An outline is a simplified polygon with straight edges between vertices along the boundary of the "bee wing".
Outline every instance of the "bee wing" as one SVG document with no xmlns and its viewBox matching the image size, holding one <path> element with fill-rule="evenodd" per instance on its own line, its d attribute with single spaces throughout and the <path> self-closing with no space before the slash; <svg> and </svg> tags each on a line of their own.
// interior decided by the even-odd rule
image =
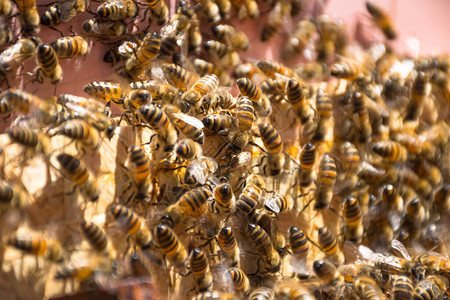
<svg viewBox="0 0 450 300">
<path fill-rule="evenodd" d="M 62 22 L 67 22 L 73 19 L 80 12 L 85 10 L 85 6 L 80 7 L 80 6 L 76 3 L 80 1 L 74 0 L 68 0 L 58 3 L 57 5 L 60 12 L 60 18 Z"/>
<path fill-rule="evenodd" d="M 393 239 L 391 242 L 391 246 L 393 251 L 397 256 L 402 257 L 408 260 L 411 260 L 411 258 L 407 249 L 406 248 L 399 240 Z"/>
<path fill-rule="evenodd" d="M 359 252 L 363 258 L 369 261 L 384 261 L 386 257 L 380 253 L 376 253 L 374 252 L 369 248 L 365 246 L 361 245 L 358 248 Z"/>
<path fill-rule="evenodd" d="M 185 122 L 186 123 L 199 129 L 202 129 L 204 126 L 202 122 L 198 119 L 192 116 L 187 115 L 185 114 L 177 113 L 173 113 L 172 116 L 173 117 Z"/>
<path fill-rule="evenodd" d="M 274 197 L 266 197 L 264 203 L 264 207 L 270 211 L 276 213 L 280 213 L 281 209 L 278 205 Z"/>
</svg>

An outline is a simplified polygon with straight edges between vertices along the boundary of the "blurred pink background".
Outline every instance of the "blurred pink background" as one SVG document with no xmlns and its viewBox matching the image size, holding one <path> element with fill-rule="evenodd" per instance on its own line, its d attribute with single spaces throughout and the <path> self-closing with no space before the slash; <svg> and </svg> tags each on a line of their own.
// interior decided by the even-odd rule
<svg viewBox="0 0 450 300">
<path fill-rule="evenodd" d="M 434 54 L 450 51 L 450 0 L 444 0 L 377 0 L 378 4 L 389 10 L 397 26 L 399 37 L 393 44 L 399 52 L 408 54 L 414 57 L 420 54 Z M 114 71 L 115 67 L 103 62 L 103 55 L 110 46 L 105 45 L 101 42 L 90 39 L 92 50 L 86 58 L 68 59 L 61 61 L 63 72 L 63 80 L 55 87 L 47 83 L 42 84 L 29 82 L 24 87 L 24 83 L 31 78 L 23 75 L 16 84 L 12 79 L 10 85 L 19 87 L 43 97 L 57 95 L 63 93 L 69 93 L 82 96 L 86 96 L 82 89 L 85 84 L 92 81 L 117 81 L 118 78 Z M 365 8 L 365 0 L 309 0 L 309 6 L 301 17 L 310 17 L 324 13 L 334 18 L 342 18 L 347 26 L 350 37 L 354 36 L 356 29 L 364 39 L 376 41 L 384 41 L 383 37 L 379 30 L 376 30 Z M 294 28 L 298 18 L 292 22 L 285 22 L 282 30 L 277 37 L 266 43 L 260 43 L 259 38 L 262 24 L 267 16 L 268 6 L 260 6 L 261 20 L 256 21 L 250 20 L 241 21 L 236 19 L 232 21 L 237 27 L 247 33 L 252 43 L 251 47 L 243 57 L 249 60 L 255 60 L 262 57 L 277 58 L 279 49 L 289 36 L 289 31 Z M 93 15 L 83 13 L 67 24 L 63 24 L 57 27 L 66 35 L 70 35 L 69 27 L 78 34 L 83 35 L 81 24 Z M 42 26 L 40 36 L 44 43 L 49 43 L 60 37 L 59 33 Z M 31 59 L 26 62 L 25 70 L 21 73 L 30 72 L 35 68 L 35 61 Z M 37 0 L 39 5 L 51 3 L 55 0 Z M 202 29 L 211 38 L 210 25 Z M 91 2 L 91 7 L 94 12 L 100 2 Z M 48 8 L 40 5 L 39 9 L 40 15 Z M 149 30 L 159 30 L 160 27 L 153 24 Z"/>
</svg>

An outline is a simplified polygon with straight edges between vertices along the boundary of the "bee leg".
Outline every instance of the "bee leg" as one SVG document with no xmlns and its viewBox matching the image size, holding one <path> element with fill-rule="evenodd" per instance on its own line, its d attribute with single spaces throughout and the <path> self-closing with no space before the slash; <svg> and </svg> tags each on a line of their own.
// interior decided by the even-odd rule
<svg viewBox="0 0 450 300">
<path fill-rule="evenodd" d="M 60 33 L 61 37 L 64 37 L 64 35 L 61 31 L 56 28 L 52 26 L 47 27 L 52 30 L 56 31 Z"/>
</svg>

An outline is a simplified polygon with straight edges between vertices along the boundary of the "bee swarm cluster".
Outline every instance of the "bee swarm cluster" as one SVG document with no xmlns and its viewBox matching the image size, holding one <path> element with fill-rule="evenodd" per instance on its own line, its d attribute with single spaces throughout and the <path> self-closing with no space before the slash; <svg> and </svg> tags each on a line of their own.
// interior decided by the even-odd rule
<svg viewBox="0 0 450 300">
<path fill-rule="evenodd" d="M 9 299 L 63 298 L 68 293 L 86 297 L 103 290 L 120 299 L 142 299 L 131 294 L 167 299 L 448 299 L 450 263 L 448 254 L 450 193 L 449 137 L 450 133 L 450 55 L 425 56 L 415 59 L 396 53 L 390 44 L 398 35 L 388 13 L 373 1 L 365 2 L 373 28 L 382 32 L 386 43 L 374 43 L 365 49 L 349 44 L 344 22 L 324 15 L 310 16 L 308 0 L 280 0 L 276 1 L 228 0 L 177 1 L 172 14 L 164 0 L 111 0 L 95 4 L 85 0 L 62 0 L 38 10 L 35 0 L 0 0 L 0 74 L 4 88 L 0 96 L 0 112 L 11 125 L 0 137 L 0 235 L 0 295 Z M 117 80 L 87 82 L 80 96 L 62 93 L 41 97 L 16 85 L 15 77 L 55 85 L 63 81 L 62 59 L 80 60 L 101 43 L 109 44 L 103 62 L 112 64 Z M 231 25 L 237 18 L 263 20 L 259 40 L 270 43 L 288 21 L 297 24 L 281 48 L 281 62 L 265 58 L 245 59 L 253 45 L 245 32 Z M 42 25 L 59 31 L 60 24 L 89 13 L 96 16 L 83 22 L 80 34 L 68 33 L 48 45 L 38 37 Z M 32 73 L 23 73 L 21 68 L 33 58 L 37 63 Z"/>
</svg>

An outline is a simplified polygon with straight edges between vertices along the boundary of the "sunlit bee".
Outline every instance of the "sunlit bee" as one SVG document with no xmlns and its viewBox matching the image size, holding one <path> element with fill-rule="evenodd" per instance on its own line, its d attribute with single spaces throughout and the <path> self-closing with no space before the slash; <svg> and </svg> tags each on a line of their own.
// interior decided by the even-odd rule
<svg viewBox="0 0 450 300">
<path fill-rule="evenodd" d="M 417 284 L 414 290 L 414 300 L 422 300 L 441 299 L 443 298 L 448 286 L 448 279 L 445 278 L 438 275 L 429 275 L 418 283 Z"/>
<path fill-rule="evenodd" d="M 196 248 L 192 252 L 190 260 L 190 269 L 193 274 L 195 278 L 196 285 L 199 292 L 203 292 L 211 288 L 213 281 L 212 275 L 210 271 L 209 265 L 206 254 L 200 249 Z"/>
<path fill-rule="evenodd" d="M 83 148 L 87 148 L 91 150 L 96 150 L 100 147 L 101 139 L 99 132 L 83 120 L 79 119 L 75 119 L 73 120 L 69 120 L 63 123 L 59 129 L 58 133 L 68 137 L 78 142 L 80 142 Z"/>
<path fill-rule="evenodd" d="M 365 102 L 367 101 L 362 93 L 356 91 L 353 95 L 353 100 L 354 112 L 358 114 L 359 119 L 360 133 L 360 142 L 364 143 L 368 141 L 370 138 L 372 134 L 372 128 L 369 119 L 368 111 Z"/>
<path fill-rule="evenodd" d="M 7 132 L 11 140 L 17 143 L 21 144 L 26 147 L 35 148 L 39 145 L 39 137 L 37 133 L 37 132 L 25 127 L 19 126 L 15 126 L 8 130 L 7 131 Z"/>
<path fill-rule="evenodd" d="M 47 11 L 42 15 L 41 22 L 42 25 L 50 26 L 54 27 L 62 23 L 68 22 L 82 12 L 84 12 L 89 4 L 89 1 L 85 0 L 65 0 L 54 4 L 49 7 Z"/>
<path fill-rule="evenodd" d="M 206 292 L 200 293 L 193 297 L 192 300 L 214 300 L 218 299 L 225 300 L 237 300 L 239 299 L 236 295 L 219 291 L 210 291 Z"/>
<path fill-rule="evenodd" d="M 413 294 L 414 290 L 413 285 L 411 280 L 408 276 L 402 275 L 398 275 L 395 280 L 393 286 L 393 299 L 398 300 L 408 300 L 408 299 L 412 300 L 413 298 Z"/>
<path fill-rule="evenodd" d="M 53 48 L 49 45 L 41 44 L 38 48 L 36 53 L 37 59 L 37 63 L 44 74 L 50 81 L 51 84 L 55 84 L 62 80 L 62 69 L 59 63 L 58 58 Z"/>
<path fill-rule="evenodd" d="M 382 191 L 382 200 L 389 206 L 390 210 L 392 210 L 399 213 L 403 211 L 404 206 L 402 197 L 399 194 L 397 190 L 394 186 L 389 184 L 390 185 L 385 186 Z"/>
<path fill-rule="evenodd" d="M 407 152 L 405 148 L 400 144 L 391 140 L 384 140 L 386 141 L 381 141 L 375 142 L 372 146 L 372 150 L 377 154 L 384 158 L 386 161 L 391 162 L 403 162 L 406 160 L 407 156 Z"/>
<path fill-rule="evenodd" d="M 316 47 L 318 54 L 318 61 L 325 62 L 335 55 L 336 49 L 337 35 L 338 31 L 337 24 L 337 20 L 332 19 L 327 15 L 319 15 L 315 21 L 319 35 L 319 39 L 317 42 Z"/>
<path fill-rule="evenodd" d="M 2 22 L 4 22 L 2 18 L 0 18 L 0 45 L 2 45 L 11 41 L 12 39 L 12 35 L 11 28 L 6 24 Z"/>
<path fill-rule="evenodd" d="M 0 15 L 6 17 L 8 17 L 12 15 L 13 9 L 13 5 L 11 1 L 9 0 L 5 0 L 0 2 Z"/>
<path fill-rule="evenodd" d="M 204 13 L 209 23 L 216 23 L 220 21 L 221 19 L 220 12 L 219 14 L 219 9 L 218 5 L 214 2 L 210 1 L 203 1 L 202 5 Z"/>
<path fill-rule="evenodd" d="M 164 0 L 147 0 L 146 2 L 149 7 L 150 7 L 152 16 L 155 19 L 157 24 L 161 26 L 162 25 L 163 25 L 168 22 L 169 16 L 169 11 L 167 5 L 166 5 Z"/>
<path fill-rule="evenodd" d="M 168 259 L 175 267 L 180 268 L 184 266 L 187 259 L 188 255 L 186 248 L 181 244 L 177 236 L 173 230 L 169 226 L 162 224 L 158 224 L 155 230 L 155 240 L 158 246 Z"/>
<path fill-rule="evenodd" d="M 44 238 L 40 236 L 35 237 L 22 235 L 14 235 L 8 239 L 7 244 L 28 254 L 39 256 L 43 256 L 53 262 L 59 263 L 63 261 L 63 250 L 61 246 L 57 241 Z"/>
<path fill-rule="evenodd" d="M 376 25 L 383 33 L 387 39 L 392 40 L 396 38 L 397 36 L 396 30 L 393 22 L 387 11 L 382 8 L 377 4 L 373 1 L 369 0 L 370 1 L 366 1 L 366 7 L 369 13 L 372 17 Z"/>
<path fill-rule="evenodd" d="M 205 116 L 202 120 L 202 122 L 206 128 L 214 132 L 218 133 L 227 129 L 231 128 L 233 122 L 233 118 L 229 115 L 220 113 L 215 113 Z"/>
<path fill-rule="evenodd" d="M 276 78 L 274 79 L 270 78 L 263 81 L 260 86 L 262 91 L 267 94 L 276 96 L 277 97 L 272 97 L 270 98 L 271 102 L 280 102 L 284 97 L 284 93 L 286 89 L 287 85 L 287 80 L 285 80 L 280 78 Z"/>
<path fill-rule="evenodd" d="M 267 122 L 268 123 L 260 123 L 258 127 L 260 132 L 261 137 L 263 141 L 264 145 L 266 149 L 269 154 L 279 154 L 282 152 L 283 148 L 283 144 L 281 138 L 281 137 L 278 132 L 273 126 L 272 124 Z"/>
<path fill-rule="evenodd" d="M 124 107 L 131 112 L 133 112 L 140 108 L 142 106 L 148 104 L 150 104 L 152 101 L 151 93 L 148 90 L 144 89 L 137 89 L 129 92 L 127 96 L 124 100 Z"/>
<path fill-rule="evenodd" d="M 295 30 L 292 35 L 289 39 L 287 43 L 283 52 L 283 56 L 285 59 L 289 59 L 294 56 L 301 54 L 304 50 L 309 41 L 316 32 L 316 28 L 314 23 L 310 20 L 301 20 L 297 25 Z"/>
<path fill-rule="evenodd" d="M 220 231 L 217 237 L 219 245 L 225 256 L 231 260 L 231 266 L 238 266 L 239 264 L 239 248 L 236 241 L 235 236 L 231 228 L 231 227 L 226 226 L 228 227 L 223 227 Z"/>
<path fill-rule="evenodd" d="M 137 186 L 140 187 L 144 185 L 146 181 L 150 174 L 150 162 L 146 154 L 142 148 L 136 145 L 131 145 L 128 149 L 129 157 L 130 161 L 135 164 L 135 171 L 134 175 Z"/>
<path fill-rule="evenodd" d="M 274 296 L 274 292 L 272 289 L 265 287 L 261 287 L 256 289 L 251 292 L 248 299 L 251 300 L 272 300 Z"/>
<path fill-rule="evenodd" d="M 315 260 L 313 264 L 313 268 L 314 272 L 319 279 L 320 280 L 324 283 L 327 284 L 331 284 L 335 283 L 338 279 L 338 277 L 339 273 L 337 271 L 335 265 L 325 260 Z"/>
<path fill-rule="evenodd" d="M 409 219 L 417 226 L 425 221 L 426 217 L 426 210 L 422 203 L 422 201 L 418 198 L 414 198 L 407 203 L 405 207 L 405 218 Z"/>
<path fill-rule="evenodd" d="M 335 237 L 329 229 L 325 227 L 323 227 L 318 229 L 318 235 L 319 245 L 321 246 L 321 250 L 332 260 L 338 265 L 342 264 L 344 261 L 344 257 L 337 243 L 337 241 Z"/>
<path fill-rule="evenodd" d="M 193 186 L 198 185 L 205 185 L 210 175 L 212 175 L 218 170 L 218 165 L 216 161 L 211 157 L 205 157 L 203 156 L 196 160 L 192 161 L 186 170 L 184 180 L 184 184 Z"/>
<path fill-rule="evenodd" d="M 94 81 L 89 83 L 84 86 L 83 91 L 92 96 L 100 99 L 104 101 L 108 102 L 112 101 L 119 104 L 123 104 L 123 93 L 122 89 L 119 84 L 115 83 L 107 82 L 98 82 Z"/>
<path fill-rule="evenodd" d="M 241 78 L 236 81 L 238 87 L 241 94 L 249 99 L 254 103 L 259 101 L 262 96 L 262 92 L 260 88 L 249 79 L 247 78 Z"/>
<path fill-rule="evenodd" d="M 250 287 L 249 279 L 248 279 L 243 270 L 237 267 L 233 267 L 228 269 L 227 275 L 230 277 L 234 287 L 234 289 L 243 293 L 247 293 L 249 291 Z"/>
<path fill-rule="evenodd" d="M 268 234 L 258 225 L 253 224 L 249 223 L 247 230 L 248 236 L 258 252 L 263 258 L 267 264 L 266 269 L 270 272 L 275 272 L 279 270 L 280 266 L 280 256 L 272 244 L 272 242 Z"/>
<path fill-rule="evenodd" d="M 187 160 L 192 160 L 198 158 L 199 158 L 202 153 L 202 151 L 201 146 L 197 143 L 190 139 L 184 139 L 180 141 L 177 144 L 175 148 L 175 152 L 179 158 Z"/>
<path fill-rule="evenodd" d="M 333 158 L 329 154 L 325 154 L 322 158 L 319 167 L 318 180 L 318 184 L 316 192 L 316 202 L 314 206 L 315 209 L 318 210 L 324 209 L 328 207 L 331 201 L 333 194 L 332 189 L 336 181 L 336 165 Z"/>
<path fill-rule="evenodd" d="M 35 106 L 37 106 L 40 99 L 34 95 L 28 93 L 24 91 L 11 88 L 5 91 L 1 94 L 3 99 L 2 100 L 9 104 L 14 110 L 20 113 L 25 114 L 29 113 Z"/>
<path fill-rule="evenodd" d="M 0 211 L 2 206 L 8 208 L 10 207 L 15 208 L 20 208 L 24 206 L 26 202 L 27 198 L 27 194 L 24 189 L 17 185 L 13 185 L 6 181 L 0 181 Z"/>
<path fill-rule="evenodd" d="M 237 50 L 246 51 L 250 44 L 249 40 L 246 34 L 241 31 L 237 30 L 236 28 L 231 25 L 224 24 L 220 24 L 212 28 L 213 33 L 218 39 L 220 41 L 228 45 Z"/>
<path fill-rule="evenodd" d="M 102 253 L 107 253 L 109 250 L 109 243 L 108 239 L 106 235 L 101 228 L 94 223 L 92 222 L 87 222 L 85 221 L 81 223 L 81 229 L 84 235 L 88 241 L 91 247 L 96 251 Z"/>
<path fill-rule="evenodd" d="M 247 184 L 242 191 L 237 200 L 236 205 L 237 212 L 244 215 L 248 215 L 254 210 L 257 205 L 262 194 L 262 190 L 265 186 L 264 179 L 259 175 L 253 174 L 248 180 Z"/>
<path fill-rule="evenodd" d="M 167 65 L 164 69 L 168 78 L 175 86 L 184 91 L 193 84 L 194 84 L 197 79 L 195 75 L 181 67 L 181 66 L 173 64 Z"/>
<path fill-rule="evenodd" d="M 149 91 L 152 97 L 153 101 L 163 100 L 164 101 L 171 102 L 178 96 L 179 90 L 175 87 L 170 84 L 162 84 L 158 82 L 153 80 L 147 81 L 139 81 L 130 83 L 130 87 L 133 89 L 145 89 Z"/>
<path fill-rule="evenodd" d="M 207 74 L 215 74 L 217 75 L 221 73 L 220 69 L 215 65 L 212 63 L 199 58 L 195 58 L 194 61 L 194 66 L 196 70 L 199 74 L 203 76 Z"/>
<path fill-rule="evenodd" d="M 242 131 L 247 131 L 251 130 L 256 119 L 255 111 L 253 105 L 253 103 L 246 97 L 239 97 L 238 100 L 236 112 L 236 116 L 237 124 L 238 128 Z"/>
<path fill-rule="evenodd" d="M 196 217 L 201 216 L 205 210 L 205 204 L 210 197 L 212 197 L 212 193 L 208 186 L 204 186 L 198 188 L 192 189 L 187 192 L 181 196 L 177 202 L 168 207 L 166 211 L 164 216 L 161 221 L 171 227 L 181 222 L 185 218 L 189 216 Z"/>
<path fill-rule="evenodd" d="M 193 26 L 192 23 L 188 31 L 188 53 L 194 54 L 199 53 L 200 53 L 203 39 L 202 36 L 199 26 Z"/>
<path fill-rule="evenodd" d="M 229 50 L 228 46 L 220 42 L 212 40 L 210 40 L 203 43 L 206 51 L 212 56 L 214 56 L 218 58 L 222 58 L 229 53 L 230 50 Z"/>
<path fill-rule="evenodd" d="M 94 202 L 98 200 L 100 194 L 100 190 L 94 180 L 91 179 L 88 171 L 85 165 L 81 161 L 74 157 L 66 153 L 62 153 L 57 156 L 57 160 L 58 160 L 63 170 L 67 175 L 75 184 L 81 191 L 85 195 L 88 200 Z"/>
<path fill-rule="evenodd" d="M 312 169 L 315 163 L 316 157 L 316 149 L 315 145 L 311 143 L 307 143 L 303 149 L 300 155 L 300 164 L 302 168 L 308 170 Z"/>
<path fill-rule="evenodd" d="M 415 161 L 412 167 L 413 171 L 419 176 L 422 178 L 427 178 L 430 183 L 434 187 L 438 185 L 442 182 L 443 179 L 442 174 L 438 167 L 431 164 L 426 161 L 426 160 L 421 159 L 416 161 Z"/>
<path fill-rule="evenodd" d="M 249 63 L 242 63 L 235 67 L 234 71 L 233 72 L 233 76 L 236 78 L 247 78 L 252 79 L 254 75 L 258 74 L 261 75 L 262 73 L 258 67 L 253 63 L 247 62 Z"/>
<path fill-rule="evenodd" d="M 114 21 L 121 20 L 128 18 L 135 18 L 138 12 L 138 5 L 131 0 L 110 0 L 103 3 L 97 8 L 97 14 L 101 17 L 110 20 Z"/>
<path fill-rule="evenodd" d="M 423 109 L 423 103 L 427 95 L 427 91 L 429 83 L 429 77 L 426 73 L 422 72 L 418 72 L 416 77 L 411 88 L 411 100 L 408 105 L 406 115 L 404 120 L 407 121 L 416 120 L 421 116 Z"/>
<path fill-rule="evenodd" d="M 12 111 L 12 107 L 9 103 L 9 102 L 4 99 L 1 99 L 0 102 L 0 114 L 6 114 L 11 112 Z"/>
<path fill-rule="evenodd" d="M 290 14 L 290 5 L 284 2 L 277 2 L 269 13 L 267 20 L 262 29 L 261 36 L 261 41 L 267 41 L 276 34 L 279 30 L 283 22 L 284 16 Z"/>
<path fill-rule="evenodd" d="M 94 274 L 95 270 L 94 266 L 90 265 L 86 265 L 76 266 L 69 264 L 68 266 L 64 266 L 57 269 L 55 273 L 55 277 L 53 277 L 57 280 L 60 280 L 75 279 L 81 282 L 90 279 Z"/>
<path fill-rule="evenodd" d="M 264 205 L 265 208 L 270 211 L 277 214 L 282 213 L 288 210 L 290 205 L 288 198 L 290 196 L 279 195 L 281 194 L 276 194 L 266 199 Z"/>
<path fill-rule="evenodd" d="M 151 128 L 157 132 L 160 140 L 164 145 L 164 151 L 168 151 L 172 150 L 177 141 L 177 133 L 174 127 L 167 116 L 162 109 L 154 105 L 144 105 L 139 108 L 139 112 L 143 119 L 149 124 Z"/>
<path fill-rule="evenodd" d="M 298 81 L 294 79 L 290 79 L 288 83 L 286 95 L 287 95 L 287 99 L 294 109 L 299 117 L 302 124 L 306 123 L 310 117 L 310 110 L 309 105 L 306 98 L 307 89 L 303 84 Z"/>
<path fill-rule="evenodd" d="M 147 34 L 142 41 L 135 55 L 136 62 L 130 66 L 127 61 L 126 67 L 127 71 L 134 65 L 140 65 L 144 64 L 146 65 L 150 63 L 156 57 L 159 52 L 161 45 L 161 40 L 159 35 L 157 32 L 147 33 Z"/>
<path fill-rule="evenodd" d="M 16 2 L 17 7 L 21 15 L 23 26 L 23 31 L 26 36 L 33 35 L 37 35 L 40 30 L 40 19 L 37 8 L 36 1 L 34 0 L 22 0 Z"/>
<path fill-rule="evenodd" d="M 204 125 L 200 120 L 195 117 L 180 113 L 172 113 L 168 115 L 176 128 L 181 132 L 187 137 L 200 144 L 204 143 L 205 136 L 203 130 Z"/>
<path fill-rule="evenodd" d="M 304 259 L 307 257 L 309 249 L 309 245 L 308 240 L 307 240 L 305 235 L 302 230 L 294 226 L 292 226 L 289 230 L 289 243 L 292 253 L 299 259 Z"/>
<path fill-rule="evenodd" d="M 358 201 L 355 197 L 348 197 L 344 203 L 343 215 L 345 219 L 347 226 L 346 235 L 346 239 L 350 241 L 358 241 L 362 238 L 363 232 L 362 219 L 360 205 Z"/>
<path fill-rule="evenodd" d="M 87 55 L 90 49 L 88 44 L 86 40 L 80 36 L 73 36 L 69 37 L 62 37 L 51 43 L 51 47 L 55 50 L 55 52 L 59 59 L 71 58 L 83 56 Z"/>
<path fill-rule="evenodd" d="M 445 184 L 437 190 L 434 195 L 434 200 L 433 204 L 436 210 L 437 211 L 441 214 L 445 214 L 450 208 L 450 186 L 449 184 Z"/>
<path fill-rule="evenodd" d="M 341 146 L 341 152 L 343 155 L 343 166 L 350 172 L 354 172 L 359 168 L 360 164 L 360 156 L 358 151 L 354 145 L 352 143 L 348 142 L 344 142 Z"/>
<path fill-rule="evenodd" d="M 214 193 L 214 199 L 208 203 L 208 207 L 210 211 L 216 214 L 231 213 L 234 208 L 235 197 L 231 186 L 227 183 L 222 183 L 215 188 Z"/>
<path fill-rule="evenodd" d="M 144 250 L 148 248 L 151 244 L 152 240 L 151 233 L 143 223 L 140 217 L 135 213 L 126 207 L 121 205 L 114 205 L 110 207 L 110 211 L 115 220 L 117 221 L 123 231 L 127 234 L 133 237 L 139 247 Z"/>
<path fill-rule="evenodd" d="M 341 63 L 336 63 L 331 66 L 330 71 L 331 75 L 335 77 L 340 79 L 344 79 L 350 81 L 354 80 L 358 77 L 361 72 L 361 67 L 358 63 L 354 62 L 339 62 Z"/>
<path fill-rule="evenodd" d="M 17 69 L 26 59 L 30 58 L 35 55 L 37 45 L 39 41 L 34 38 L 23 38 L 25 39 L 20 39 L 14 44 L 3 50 L 0 55 L 0 78 L 5 78 L 11 73 Z"/>
<path fill-rule="evenodd" d="M 356 291 L 359 295 L 361 297 L 365 299 L 373 300 L 380 299 L 384 299 L 384 295 L 378 285 L 376 281 L 370 277 L 362 275 L 362 276 L 357 277 L 354 282 L 354 286 Z"/>
<path fill-rule="evenodd" d="M 215 91 L 218 86 L 219 82 L 218 77 L 214 74 L 207 74 L 201 78 L 188 90 L 183 94 L 181 99 L 190 105 L 197 106 L 201 104 L 201 99 L 202 97 Z"/>
<path fill-rule="evenodd" d="M 284 75 L 288 77 L 290 77 L 294 76 L 294 74 L 293 70 L 282 64 L 278 62 L 264 58 L 265 59 L 260 59 L 257 63 L 257 65 L 262 72 L 268 76 L 272 78 L 273 78 L 278 74 Z"/>
<path fill-rule="evenodd" d="M 123 21 L 112 21 L 96 19 L 88 19 L 83 23 L 82 27 L 86 34 L 91 37 L 95 37 L 101 39 L 118 37 L 126 33 L 127 31 L 126 23 Z"/>
<path fill-rule="evenodd" d="M 428 273 L 433 274 L 445 274 L 450 268 L 450 261 L 446 255 L 434 252 L 425 252 L 425 253 L 417 256 L 413 258 L 413 260 L 418 268 L 420 267 L 425 268 Z M 436 226 L 428 226 L 432 228 L 431 230 L 427 230 L 427 234 L 432 234 L 436 233 Z"/>
<path fill-rule="evenodd" d="M 60 94 L 57 98 L 57 103 L 67 107 L 74 106 L 80 106 L 90 111 L 99 111 L 103 110 L 105 112 L 104 106 L 100 102 L 93 99 L 89 99 L 69 94 Z"/>
</svg>

